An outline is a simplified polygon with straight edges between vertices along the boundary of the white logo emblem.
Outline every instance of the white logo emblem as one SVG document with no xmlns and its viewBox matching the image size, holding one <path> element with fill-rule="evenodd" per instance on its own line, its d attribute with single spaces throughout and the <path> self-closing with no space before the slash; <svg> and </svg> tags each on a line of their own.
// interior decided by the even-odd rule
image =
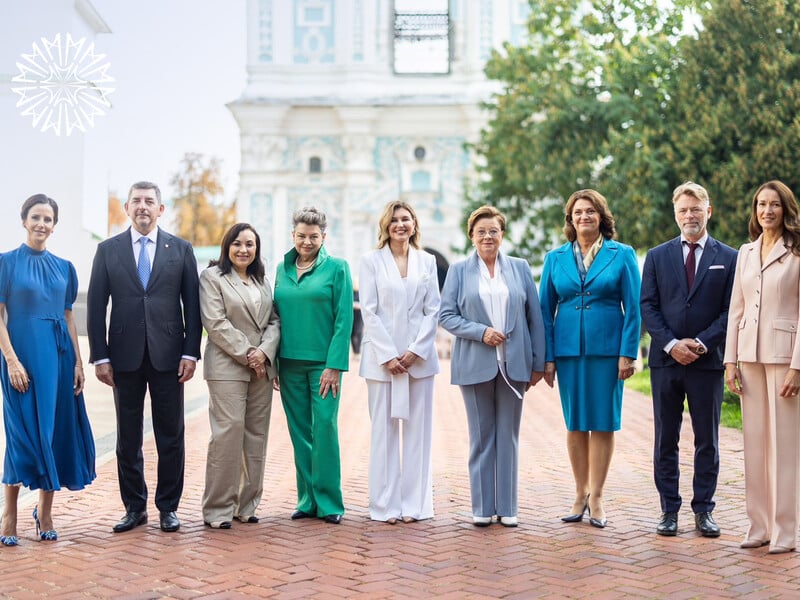
<svg viewBox="0 0 800 600">
<path fill-rule="evenodd" d="M 12 87 L 12 91 L 20 96 L 15 106 L 21 109 L 21 116 L 32 116 L 32 126 L 43 132 L 51 130 L 59 137 L 64 132 L 68 137 L 76 128 L 85 133 L 86 126 L 93 127 L 95 116 L 103 116 L 112 105 L 108 97 L 115 89 L 107 86 L 115 80 L 106 73 L 110 65 L 105 54 L 94 54 L 94 43 L 87 43 L 85 37 L 74 41 L 68 32 L 64 41 L 59 33 L 52 41 L 41 37 L 41 46 L 34 41 L 32 54 L 21 54 L 22 62 L 15 63 L 20 73 L 11 80 L 24 86 Z"/>
</svg>

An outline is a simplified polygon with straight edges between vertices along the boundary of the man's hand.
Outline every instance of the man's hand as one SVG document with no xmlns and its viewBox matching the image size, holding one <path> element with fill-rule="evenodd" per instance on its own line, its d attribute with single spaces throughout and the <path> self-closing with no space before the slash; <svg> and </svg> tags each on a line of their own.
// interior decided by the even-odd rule
<svg viewBox="0 0 800 600">
<path fill-rule="evenodd" d="M 106 362 L 101 364 L 95 365 L 95 370 L 96 378 L 103 383 L 111 387 L 115 387 L 114 379 L 114 375 L 112 366 L 110 362 Z"/>
<path fill-rule="evenodd" d="M 680 364 L 685 366 L 690 364 L 699 358 L 700 354 L 696 353 L 697 343 L 693 338 L 683 338 L 676 343 L 670 351 L 670 356 Z"/>
<path fill-rule="evenodd" d="M 181 359 L 179 364 L 178 373 L 179 379 L 179 383 L 184 383 L 191 379 L 195 372 L 196 366 L 196 362 L 192 360 L 188 359 Z"/>
</svg>

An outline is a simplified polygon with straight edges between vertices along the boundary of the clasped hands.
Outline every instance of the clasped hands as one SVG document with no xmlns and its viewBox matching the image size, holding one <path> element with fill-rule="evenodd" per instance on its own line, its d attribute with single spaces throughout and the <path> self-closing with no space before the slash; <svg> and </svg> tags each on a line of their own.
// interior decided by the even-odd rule
<svg viewBox="0 0 800 600">
<path fill-rule="evenodd" d="M 253 370 L 254 370 L 258 378 L 262 378 L 266 376 L 266 367 L 267 357 L 261 349 L 257 348 L 252 348 L 247 355 L 248 366 Z"/>
<path fill-rule="evenodd" d="M 407 373 L 409 369 L 419 357 L 413 352 L 407 349 L 403 354 L 398 357 L 393 358 L 384 365 L 392 375 L 397 375 Z"/>
<path fill-rule="evenodd" d="M 702 353 L 698 351 L 701 349 L 700 345 L 692 338 L 684 338 L 679 340 L 678 340 L 670 350 L 669 354 L 678 363 L 685 366 L 690 364 L 698 359 Z"/>
</svg>

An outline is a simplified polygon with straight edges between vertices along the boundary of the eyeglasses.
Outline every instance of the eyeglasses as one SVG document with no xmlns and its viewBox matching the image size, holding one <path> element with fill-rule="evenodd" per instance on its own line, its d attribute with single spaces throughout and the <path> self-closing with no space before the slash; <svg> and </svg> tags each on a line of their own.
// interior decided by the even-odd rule
<svg viewBox="0 0 800 600">
<path fill-rule="evenodd" d="M 479 238 L 486 238 L 484 237 L 497 238 L 502 232 L 497 229 L 492 229 L 487 231 L 480 229 L 474 232 L 475 236 Z"/>
</svg>

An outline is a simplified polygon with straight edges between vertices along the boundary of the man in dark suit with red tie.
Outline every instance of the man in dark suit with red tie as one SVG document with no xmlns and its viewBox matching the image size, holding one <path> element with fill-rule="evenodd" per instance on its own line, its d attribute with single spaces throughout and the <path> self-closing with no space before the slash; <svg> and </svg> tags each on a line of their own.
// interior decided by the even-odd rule
<svg viewBox="0 0 800 600">
<path fill-rule="evenodd" d="M 122 533 L 147 522 L 147 488 L 144 477 L 142 449 L 144 400 L 146 391 L 150 392 L 153 429 L 158 455 L 158 478 L 154 502 L 160 513 L 160 526 L 163 531 L 176 531 L 181 526 L 176 513 L 183 489 L 184 469 L 184 419 L 183 384 L 193 376 L 199 356 L 202 331 L 199 307 L 199 285 L 196 261 L 190 243 L 161 230 L 156 223 L 165 210 L 157 184 L 144 181 L 133 184 L 124 207 L 133 225 L 128 230 L 99 244 L 94 260 L 87 298 L 87 325 L 90 347 L 90 362 L 94 363 L 97 379 L 113 387 L 117 422 L 117 455 L 119 486 L 126 513 L 112 530 Z M 111 302 L 111 313 L 107 327 L 106 318 L 109 298 Z"/>
<path fill-rule="evenodd" d="M 697 183 L 685 182 L 673 191 L 674 215 L 682 235 L 648 251 L 642 275 L 641 311 L 643 323 L 652 338 L 649 356 L 655 427 L 654 462 L 655 483 L 660 495 L 662 514 L 656 531 L 659 535 L 672 536 L 678 534 L 678 515 L 682 501 L 679 491 L 679 440 L 685 399 L 688 403 L 694 436 L 694 467 L 692 509 L 695 516 L 695 527 L 704 537 L 719 537 L 720 530 L 712 515 L 715 505 L 714 497 L 719 473 L 718 433 L 723 393 L 723 357 L 729 305 L 737 257 L 736 250 L 708 236 L 707 225 L 712 213 L 707 191 Z"/>
</svg>

